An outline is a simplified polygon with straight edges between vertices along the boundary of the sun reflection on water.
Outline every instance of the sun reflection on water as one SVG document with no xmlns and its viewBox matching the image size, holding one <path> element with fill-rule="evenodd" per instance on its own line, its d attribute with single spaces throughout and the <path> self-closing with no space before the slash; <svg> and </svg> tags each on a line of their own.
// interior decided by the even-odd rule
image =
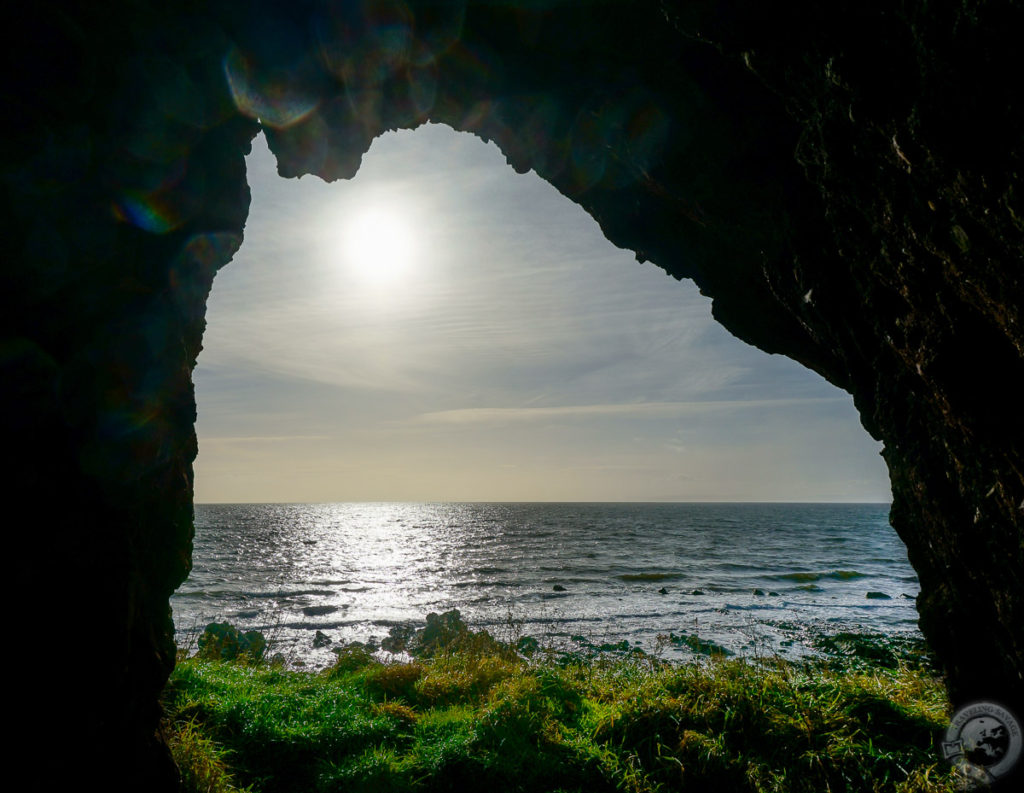
<svg viewBox="0 0 1024 793">
<path fill-rule="evenodd" d="M 700 637 L 742 652 L 752 633 L 780 643 L 780 625 L 859 626 L 869 631 L 915 633 L 917 582 L 903 547 L 886 521 L 887 505 L 683 504 L 378 504 L 198 505 L 194 573 L 172 599 L 178 630 L 185 633 L 225 619 L 245 628 L 268 631 L 270 638 L 317 663 L 330 663 L 330 650 L 311 648 L 314 632 L 323 631 L 333 643 L 383 639 L 395 625 L 421 624 L 428 613 L 458 608 L 470 625 L 499 635 L 509 628 L 510 614 L 527 633 L 557 645 L 580 634 L 596 642 L 629 640 L 651 650 L 659 633 L 700 631 Z M 891 599 L 866 599 L 868 590 L 889 593 Z M 777 644 L 784 655 L 800 648 Z"/>
</svg>

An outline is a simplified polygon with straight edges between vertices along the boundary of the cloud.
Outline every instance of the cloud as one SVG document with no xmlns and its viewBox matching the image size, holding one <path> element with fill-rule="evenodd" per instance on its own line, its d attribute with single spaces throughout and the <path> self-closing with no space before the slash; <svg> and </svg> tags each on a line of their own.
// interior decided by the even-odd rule
<svg viewBox="0 0 1024 793">
<path fill-rule="evenodd" d="M 326 435 L 281 435 L 277 436 L 203 436 L 202 445 L 219 444 L 260 443 L 274 443 L 313 440 L 330 440 L 334 436 Z"/>
<path fill-rule="evenodd" d="M 431 424 L 503 424 L 554 419 L 584 419 L 593 417 L 614 416 L 643 418 L 648 417 L 668 417 L 743 410 L 844 403 L 849 397 L 824 397 L 757 400 L 729 400 L 682 402 L 652 402 L 617 404 L 602 404 L 547 407 L 491 408 L 468 408 L 424 413 L 415 417 L 414 421 Z"/>
</svg>

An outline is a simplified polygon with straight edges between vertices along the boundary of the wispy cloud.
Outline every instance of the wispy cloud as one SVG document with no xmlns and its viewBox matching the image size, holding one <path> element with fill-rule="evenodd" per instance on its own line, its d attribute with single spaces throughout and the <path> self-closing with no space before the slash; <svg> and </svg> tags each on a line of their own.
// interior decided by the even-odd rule
<svg viewBox="0 0 1024 793">
<path fill-rule="evenodd" d="M 275 436 L 265 435 L 233 436 L 204 436 L 201 441 L 204 446 L 212 444 L 233 444 L 256 443 L 276 443 L 315 440 L 330 440 L 334 436 L 326 435 L 279 435 Z"/>
<path fill-rule="evenodd" d="M 601 404 L 546 407 L 490 408 L 470 408 L 430 412 L 417 415 L 414 420 L 418 422 L 441 424 L 501 424 L 547 420 L 555 418 L 564 419 L 611 416 L 638 417 L 664 417 L 756 409 L 778 409 L 819 404 L 837 404 L 847 401 L 847 397 L 823 397 L 756 400 L 733 400 L 678 402 L 652 402 L 617 404 Z"/>
</svg>

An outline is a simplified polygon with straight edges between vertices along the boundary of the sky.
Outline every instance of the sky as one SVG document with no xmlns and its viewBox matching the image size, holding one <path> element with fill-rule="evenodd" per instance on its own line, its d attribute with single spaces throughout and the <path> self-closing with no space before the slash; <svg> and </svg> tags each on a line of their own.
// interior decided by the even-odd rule
<svg viewBox="0 0 1024 793">
<path fill-rule="evenodd" d="M 214 281 L 202 350 L 194 374 L 198 407 L 195 500 L 199 502 L 506 501 L 890 501 L 890 486 L 880 447 L 861 426 L 850 396 L 789 359 L 764 353 L 737 340 L 711 318 L 709 302 L 690 281 L 678 281 L 606 241 L 595 221 L 533 173 L 516 175 L 496 146 L 440 125 L 378 137 L 353 180 L 326 184 L 314 176 L 282 180 L 261 135 L 247 161 L 252 203 L 243 246 Z"/>
</svg>

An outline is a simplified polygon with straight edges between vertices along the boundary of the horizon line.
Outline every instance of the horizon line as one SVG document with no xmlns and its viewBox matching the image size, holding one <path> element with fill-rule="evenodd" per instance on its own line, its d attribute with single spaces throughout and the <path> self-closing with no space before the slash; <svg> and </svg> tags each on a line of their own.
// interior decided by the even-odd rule
<svg viewBox="0 0 1024 793">
<path fill-rule="evenodd" d="M 193 506 L 259 504 L 270 505 L 380 504 L 774 504 L 839 505 L 892 505 L 892 501 L 858 500 L 828 500 L 822 501 L 800 500 L 725 500 L 703 499 L 679 500 L 615 500 L 611 501 L 589 500 L 486 500 L 405 500 L 401 499 L 389 500 L 371 500 L 307 501 L 194 501 Z"/>
</svg>

